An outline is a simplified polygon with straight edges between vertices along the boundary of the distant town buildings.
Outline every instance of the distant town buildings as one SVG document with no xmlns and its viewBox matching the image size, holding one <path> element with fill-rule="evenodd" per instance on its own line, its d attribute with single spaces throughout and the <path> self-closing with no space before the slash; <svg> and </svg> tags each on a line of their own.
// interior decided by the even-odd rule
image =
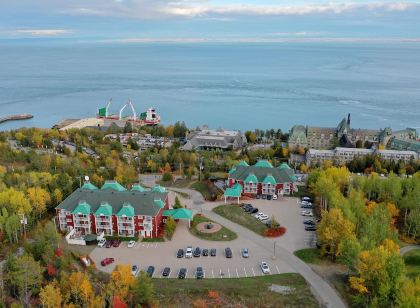
<svg viewBox="0 0 420 308">
<path fill-rule="evenodd" d="M 412 128 L 396 131 L 392 131 L 390 127 L 382 130 L 360 129 L 354 129 L 350 127 L 350 113 L 347 118 L 343 118 L 339 124 L 334 128 L 315 127 L 298 125 L 293 126 L 290 132 L 288 143 L 289 149 L 296 150 L 300 148 L 321 150 L 328 149 L 332 149 L 336 147 L 344 147 L 348 148 L 361 147 L 368 145 L 382 146 L 387 148 L 399 150 L 406 150 L 420 152 L 420 144 L 419 137 L 416 130 Z"/>
<path fill-rule="evenodd" d="M 369 155 L 376 155 L 381 158 L 385 160 L 390 160 L 397 161 L 401 160 L 407 162 L 411 160 L 419 160 L 419 154 L 413 151 L 384 150 L 380 150 L 359 148 L 348 148 L 338 147 L 332 150 L 327 150 L 309 149 L 306 154 L 306 163 L 310 166 L 314 166 L 328 160 L 338 165 L 343 165 L 357 157 L 361 157 Z"/>
<path fill-rule="evenodd" d="M 123 146 L 127 146 L 130 140 L 133 142 L 137 143 L 140 149 L 144 149 L 158 147 L 162 148 L 165 147 L 170 147 L 172 143 L 173 139 L 168 138 L 164 137 L 154 137 L 149 134 L 142 135 L 137 133 L 123 133 L 119 134 L 109 134 L 103 137 L 112 140 L 119 140 Z"/>
<path fill-rule="evenodd" d="M 184 150 L 207 150 L 211 149 L 228 150 L 236 150 L 240 149 L 246 145 L 247 141 L 245 135 L 240 131 L 233 131 L 221 129 L 215 130 L 211 130 L 206 125 L 191 132 L 187 136 L 187 140 L 186 144 L 181 148 Z"/>
</svg>

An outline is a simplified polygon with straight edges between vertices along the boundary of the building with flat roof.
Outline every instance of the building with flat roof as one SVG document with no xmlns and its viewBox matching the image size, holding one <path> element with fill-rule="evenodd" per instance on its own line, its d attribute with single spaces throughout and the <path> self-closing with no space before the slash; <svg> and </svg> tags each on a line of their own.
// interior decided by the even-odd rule
<svg viewBox="0 0 420 308">
<path fill-rule="evenodd" d="M 138 236 L 150 238 L 158 236 L 162 230 L 163 224 L 163 214 L 165 210 L 169 210 L 168 194 L 163 187 L 157 186 L 150 190 L 147 190 L 138 184 L 133 185 L 130 191 L 115 181 L 106 181 L 101 188 L 97 188 L 92 183 L 87 182 L 80 188 L 76 190 L 60 204 L 56 208 L 56 220 L 58 228 L 62 231 L 70 231 L 74 229 L 78 233 L 82 235 L 93 234 L 100 235 L 130 237 Z"/>
<path fill-rule="evenodd" d="M 210 149 L 229 150 L 237 150 L 243 148 L 247 143 L 245 135 L 240 131 L 233 131 L 221 129 L 215 130 L 211 130 L 206 126 L 201 127 L 191 132 L 187 136 L 187 140 L 186 144 L 181 148 L 184 150 L 206 150 Z"/>
</svg>

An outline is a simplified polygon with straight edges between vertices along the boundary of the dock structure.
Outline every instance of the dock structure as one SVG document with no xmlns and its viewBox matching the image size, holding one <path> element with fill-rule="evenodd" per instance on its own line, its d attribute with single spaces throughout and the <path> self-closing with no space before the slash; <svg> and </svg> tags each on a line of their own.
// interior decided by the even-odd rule
<svg viewBox="0 0 420 308">
<path fill-rule="evenodd" d="M 20 120 L 24 120 L 33 118 L 33 115 L 29 114 L 18 114 L 16 115 L 12 115 L 1 117 L 0 118 L 0 124 L 9 121 Z"/>
</svg>

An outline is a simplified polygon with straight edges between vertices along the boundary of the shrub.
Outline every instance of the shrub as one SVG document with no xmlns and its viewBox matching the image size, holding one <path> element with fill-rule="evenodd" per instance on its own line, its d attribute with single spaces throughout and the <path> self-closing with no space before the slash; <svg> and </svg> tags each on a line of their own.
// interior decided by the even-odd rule
<svg viewBox="0 0 420 308">
<path fill-rule="evenodd" d="M 276 228 L 270 228 L 264 231 L 264 236 L 269 237 L 279 237 L 285 234 L 286 232 L 286 228 L 284 227 L 280 227 Z"/>
<path fill-rule="evenodd" d="M 173 178 L 171 173 L 165 172 L 162 177 L 162 181 L 167 182 L 172 181 Z"/>
</svg>

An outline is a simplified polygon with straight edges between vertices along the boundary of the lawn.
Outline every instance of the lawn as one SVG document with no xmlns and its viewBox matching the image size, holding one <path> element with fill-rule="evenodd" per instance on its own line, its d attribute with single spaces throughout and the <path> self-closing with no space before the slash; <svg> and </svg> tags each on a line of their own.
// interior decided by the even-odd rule
<svg viewBox="0 0 420 308">
<path fill-rule="evenodd" d="M 158 237 L 156 238 L 144 238 L 143 237 L 142 242 L 165 242 L 165 239 L 163 238 Z"/>
<path fill-rule="evenodd" d="M 415 278 L 415 277 L 420 275 L 420 249 L 416 249 L 408 252 L 404 255 L 404 259 L 406 267 L 406 274 L 411 278 Z"/>
<path fill-rule="evenodd" d="M 216 279 L 205 279 L 201 280 L 189 279 L 152 279 L 156 292 L 155 298 L 159 301 L 160 306 L 165 307 L 275 307 L 319 307 L 318 303 L 310 291 L 303 277 L 298 274 L 292 273 L 287 274 L 272 275 L 248 278 Z M 295 290 L 289 294 L 285 295 L 268 290 L 272 284 L 279 286 L 287 286 Z"/>
<path fill-rule="evenodd" d="M 264 235 L 264 231 L 268 229 L 267 226 L 257 219 L 250 214 L 244 212 L 242 208 L 237 205 L 221 205 L 213 209 L 214 212 L 221 216 L 245 227 L 251 230 L 260 235 Z"/>
<path fill-rule="evenodd" d="M 319 255 L 319 250 L 316 248 L 305 248 L 307 249 L 303 249 L 295 251 L 294 254 L 300 259 L 306 263 L 317 264 L 322 264 L 329 263 Z"/>
<path fill-rule="evenodd" d="M 198 181 L 191 184 L 191 188 L 198 191 L 199 192 L 203 195 L 204 199 L 209 200 L 210 200 L 211 196 L 211 192 L 210 192 L 206 183 L 207 182 L 200 182 Z"/>
<path fill-rule="evenodd" d="M 196 228 L 196 225 L 202 222 L 213 222 L 213 221 L 201 215 L 195 215 L 192 222 L 191 226 L 190 231 L 193 235 L 197 237 L 205 240 L 218 241 L 229 241 L 233 240 L 237 238 L 237 234 L 234 232 L 223 226 L 222 225 L 222 229 L 215 233 L 209 234 L 199 232 Z"/>
</svg>

